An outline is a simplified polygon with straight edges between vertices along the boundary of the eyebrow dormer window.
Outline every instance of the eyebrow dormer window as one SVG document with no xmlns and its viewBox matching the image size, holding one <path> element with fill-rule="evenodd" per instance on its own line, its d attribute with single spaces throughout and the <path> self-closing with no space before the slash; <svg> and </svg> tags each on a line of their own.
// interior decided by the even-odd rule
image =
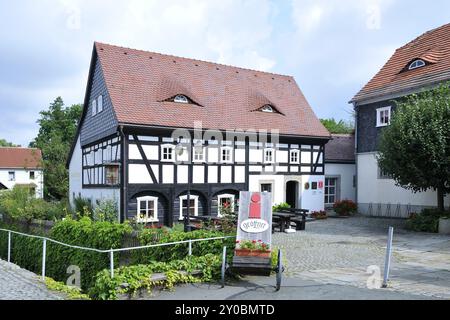
<svg viewBox="0 0 450 320">
<path fill-rule="evenodd" d="M 424 61 L 420 59 L 416 59 L 418 60 L 414 60 L 409 66 L 408 69 L 411 70 L 416 69 L 422 67 L 424 67 L 426 65 Z"/>
<path fill-rule="evenodd" d="M 266 105 L 262 107 L 261 111 L 263 112 L 272 113 L 274 112 L 274 108 L 270 105 Z"/>
<path fill-rule="evenodd" d="M 185 103 L 185 104 L 189 103 L 189 99 L 184 95 L 177 95 L 175 96 L 173 101 L 177 103 Z"/>
</svg>

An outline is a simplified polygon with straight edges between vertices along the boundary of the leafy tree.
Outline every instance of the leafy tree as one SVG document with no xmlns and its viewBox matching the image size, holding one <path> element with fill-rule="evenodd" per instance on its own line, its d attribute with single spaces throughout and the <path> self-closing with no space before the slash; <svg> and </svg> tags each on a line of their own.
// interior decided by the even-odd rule
<svg viewBox="0 0 450 320">
<path fill-rule="evenodd" d="M 437 191 L 437 199 L 438 209 L 444 211 L 444 195 L 450 192 L 450 93 L 449 82 L 434 89 L 410 96 L 401 101 L 397 102 L 397 108 L 392 117 L 390 126 L 385 128 L 380 139 L 378 160 L 381 170 L 392 176 L 397 185 L 416 192 L 426 191 L 430 189 Z"/>
<path fill-rule="evenodd" d="M 354 127 L 352 123 L 351 122 L 347 122 L 343 120 L 339 120 L 338 122 L 333 118 L 329 118 L 331 119 L 322 119 L 320 120 L 323 125 L 327 128 L 330 133 L 337 134 L 352 134 L 354 131 Z"/>
<path fill-rule="evenodd" d="M 67 196 L 68 188 L 68 173 L 65 166 L 71 145 L 75 137 L 78 122 L 81 116 L 82 110 L 82 104 L 73 105 L 69 107 L 65 107 L 62 98 L 58 97 L 50 105 L 48 109 L 40 112 L 40 119 L 37 121 L 40 126 L 39 132 L 34 141 L 30 143 L 30 147 L 41 148 L 43 155 L 44 177 L 44 194 L 47 199 L 55 199 L 59 200 Z"/>
<path fill-rule="evenodd" d="M 4 139 L 0 139 L 0 147 L 19 147 L 19 145 L 16 145 L 12 143 L 7 141 Z"/>
</svg>

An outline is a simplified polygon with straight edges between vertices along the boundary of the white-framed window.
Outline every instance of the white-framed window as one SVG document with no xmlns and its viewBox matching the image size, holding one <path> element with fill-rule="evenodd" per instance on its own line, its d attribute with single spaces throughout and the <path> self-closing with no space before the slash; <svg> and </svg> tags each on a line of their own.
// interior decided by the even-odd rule
<svg viewBox="0 0 450 320">
<path fill-rule="evenodd" d="M 198 196 L 196 195 L 190 195 L 189 203 L 189 212 L 190 216 L 198 216 Z M 187 201 L 187 195 L 184 195 L 179 197 L 180 201 L 180 211 L 179 220 L 183 220 L 183 217 L 187 211 L 188 204 Z"/>
<path fill-rule="evenodd" d="M 13 171 L 9 171 L 8 174 L 8 180 L 11 181 L 15 181 L 15 172 Z"/>
<path fill-rule="evenodd" d="M 142 223 L 154 222 L 158 222 L 158 199 L 157 197 L 149 196 L 143 196 L 145 197 L 141 197 L 137 198 L 137 222 Z"/>
<path fill-rule="evenodd" d="M 267 148 L 265 149 L 264 150 L 264 163 L 274 163 L 275 161 L 275 150 L 272 148 Z"/>
<path fill-rule="evenodd" d="M 31 180 L 35 180 L 35 171 L 30 171 L 29 174 L 29 179 Z"/>
<path fill-rule="evenodd" d="M 299 164 L 299 157 L 300 155 L 299 150 L 290 150 L 290 163 L 295 164 Z"/>
<path fill-rule="evenodd" d="M 325 206 L 329 207 L 333 205 L 335 202 L 339 200 L 338 197 L 338 185 L 339 179 L 336 177 L 326 177 L 325 180 L 325 187 L 324 198 Z"/>
<path fill-rule="evenodd" d="M 167 162 L 171 162 L 175 160 L 175 146 L 173 145 L 162 145 L 161 148 L 161 161 Z"/>
<path fill-rule="evenodd" d="M 422 59 L 418 59 L 414 61 L 409 65 L 408 69 L 411 70 L 416 69 L 422 67 L 426 65 L 424 61 Z"/>
<path fill-rule="evenodd" d="M 382 127 L 387 126 L 390 124 L 391 114 L 391 107 L 390 106 L 386 107 L 380 108 L 376 110 L 377 114 L 377 127 Z"/>
<path fill-rule="evenodd" d="M 174 98 L 174 102 L 179 103 L 185 103 L 185 104 L 189 103 L 189 99 L 184 95 L 176 95 Z"/>
<path fill-rule="evenodd" d="M 199 145 L 200 146 L 194 146 L 193 149 L 193 161 L 196 162 L 204 162 L 205 160 L 205 149 L 203 146 Z"/>
<path fill-rule="evenodd" d="M 97 102 L 95 98 L 92 102 L 92 116 L 95 116 L 97 113 Z"/>
<path fill-rule="evenodd" d="M 103 111 L 103 97 L 101 94 L 97 99 L 97 113 L 99 113 Z"/>
<path fill-rule="evenodd" d="M 232 148 L 230 147 L 221 147 L 221 162 L 224 163 L 232 163 Z"/>
<path fill-rule="evenodd" d="M 222 216 L 221 212 L 221 208 L 225 206 L 230 206 L 232 211 L 234 208 L 235 196 L 232 194 L 220 194 L 222 195 L 218 195 L 218 216 L 220 217 Z"/>
<path fill-rule="evenodd" d="M 264 105 L 261 110 L 262 112 L 273 113 L 274 111 L 273 107 L 271 105 L 267 104 L 268 105 Z"/>
</svg>

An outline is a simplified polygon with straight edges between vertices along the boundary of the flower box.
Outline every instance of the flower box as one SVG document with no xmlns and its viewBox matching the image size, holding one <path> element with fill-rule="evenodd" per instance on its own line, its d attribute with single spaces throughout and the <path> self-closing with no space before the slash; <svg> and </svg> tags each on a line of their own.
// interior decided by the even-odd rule
<svg viewBox="0 0 450 320">
<path fill-rule="evenodd" d="M 235 251 L 235 255 L 237 256 L 241 256 L 256 257 L 269 258 L 271 255 L 271 251 L 252 250 L 248 249 L 236 249 Z"/>
</svg>

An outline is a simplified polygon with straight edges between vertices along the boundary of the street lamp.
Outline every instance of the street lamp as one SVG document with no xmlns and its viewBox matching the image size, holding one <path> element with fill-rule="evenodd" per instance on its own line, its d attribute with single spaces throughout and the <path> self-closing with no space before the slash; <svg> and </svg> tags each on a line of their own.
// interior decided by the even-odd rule
<svg viewBox="0 0 450 320">
<path fill-rule="evenodd" d="M 190 220 L 190 200 L 191 178 L 191 168 L 190 161 L 188 161 L 188 174 L 187 191 L 187 195 L 186 199 L 187 203 L 186 209 L 187 211 L 185 215 L 184 216 L 184 232 L 189 232 L 191 231 Z M 176 148 L 176 152 L 178 156 L 182 156 L 187 149 L 183 146 L 182 142 L 179 142 Z M 187 151 L 188 157 L 191 151 Z M 181 200 L 181 206 L 183 207 L 182 201 L 184 200 Z M 190 144 L 188 144 L 189 149 L 190 148 Z M 189 159 L 187 160 L 190 160 L 190 156 Z"/>
</svg>

